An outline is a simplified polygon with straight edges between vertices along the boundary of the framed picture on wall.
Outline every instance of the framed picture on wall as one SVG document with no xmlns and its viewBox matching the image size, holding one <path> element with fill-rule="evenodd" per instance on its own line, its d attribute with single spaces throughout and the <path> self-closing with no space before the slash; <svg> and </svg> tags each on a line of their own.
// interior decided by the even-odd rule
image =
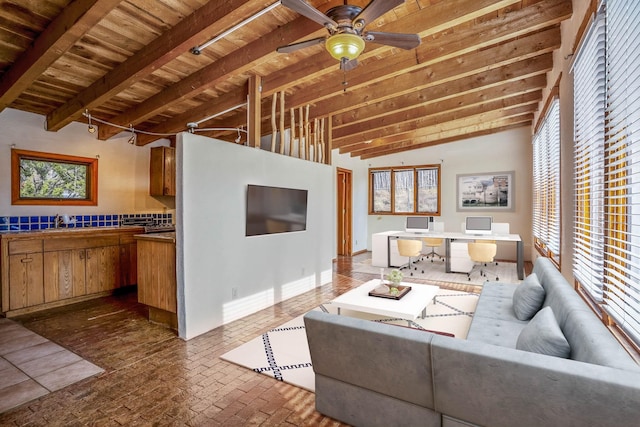
<svg viewBox="0 0 640 427">
<path fill-rule="evenodd" d="M 515 171 L 509 171 L 507 172 L 498 172 L 467 174 L 458 174 L 457 177 L 456 211 L 513 211 L 515 207 L 514 199 L 515 185 L 514 181 L 515 175 Z"/>
</svg>

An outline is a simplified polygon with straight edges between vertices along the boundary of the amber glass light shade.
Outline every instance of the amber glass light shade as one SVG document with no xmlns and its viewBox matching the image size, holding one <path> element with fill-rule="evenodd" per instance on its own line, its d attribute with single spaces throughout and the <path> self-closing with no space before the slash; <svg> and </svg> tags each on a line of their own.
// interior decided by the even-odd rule
<svg viewBox="0 0 640 427">
<path fill-rule="evenodd" d="M 352 60 L 358 57 L 362 52 L 364 50 L 365 44 L 364 40 L 359 36 L 354 34 L 345 33 L 341 34 L 336 34 L 329 37 L 326 41 L 326 47 L 331 56 L 338 60 L 345 58 Z"/>
</svg>

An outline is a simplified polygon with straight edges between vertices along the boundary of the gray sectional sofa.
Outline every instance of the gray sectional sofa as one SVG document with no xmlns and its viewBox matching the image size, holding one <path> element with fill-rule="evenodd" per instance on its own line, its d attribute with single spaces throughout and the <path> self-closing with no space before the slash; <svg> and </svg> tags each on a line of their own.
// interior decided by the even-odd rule
<svg viewBox="0 0 640 427">
<path fill-rule="evenodd" d="M 418 330 L 315 311 L 305 314 L 305 323 L 316 383 L 316 407 L 319 412 L 355 426 L 506 426 L 640 426 L 640 368 L 588 307 L 548 259 L 540 258 L 535 263 L 531 282 L 537 281 L 543 288 L 542 307 L 537 308 L 531 320 L 520 320 L 514 310 L 514 292 L 520 285 L 493 282 L 484 284 L 467 339 L 453 338 Z M 537 353 L 547 351 L 548 344 L 555 351 L 566 352 L 567 358 Z M 537 339 L 551 334 L 551 345 L 545 339 L 540 351 Z M 523 349 L 533 336 L 533 344 Z M 556 318 L 551 326 L 544 322 Z"/>
</svg>

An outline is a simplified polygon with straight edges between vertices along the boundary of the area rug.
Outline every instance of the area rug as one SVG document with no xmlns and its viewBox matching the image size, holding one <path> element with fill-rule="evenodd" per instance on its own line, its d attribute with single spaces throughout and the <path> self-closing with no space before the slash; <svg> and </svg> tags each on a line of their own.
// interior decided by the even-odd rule
<svg viewBox="0 0 640 427">
<path fill-rule="evenodd" d="M 314 377 L 302 315 L 282 325 L 263 334 L 221 356 L 222 359 L 313 392 L 315 388 Z M 409 325 L 414 328 L 433 330 L 450 333 L 461 339 L 466 337 L 479 295 L 464 292 L 440 289 L 435 302 L 427 306 L 425 319 L 418 318 Z M 407 320 L 384 317 L 342 309 L 341 314 L 380 322 L 407 326 Z M 336 313 L 337 309 L 329 302 L 313 309 Z"/>
<path fill-rule="evenodd" d="M 498 277 L 500 282 L 511 283 L 519 283 L 520 281 L 517 276 L 516 263 L 512 262 L 504 262 L 500 261 L 497 266 L 492 264 L 486 268 L 491 272 L 487 277 L 480 276 L 478 270 L 476 269 L 470 280 L 466 273 L 445 273 L 445 261 L 437 260 L 433 262 L 429 260 L 423 260 L 412 264 L 416 269 L 412 270 L 413 276 L 410 276 L 410 272 L 406 269 L 402 270 L 406 278 L 410 278 L 430 280 L 440 282 L 445 282 L 476 285 L 482 285 L 486 280 L 493 281 Z M 352 270 L 353 272 L 371 274 L 379 278 L 381 267 L 375 267 L 371 265 L 371 258 L 359 263 L 354 263 Z M 385 276 L 394 268 L 383 268 Z"/>
</svg>

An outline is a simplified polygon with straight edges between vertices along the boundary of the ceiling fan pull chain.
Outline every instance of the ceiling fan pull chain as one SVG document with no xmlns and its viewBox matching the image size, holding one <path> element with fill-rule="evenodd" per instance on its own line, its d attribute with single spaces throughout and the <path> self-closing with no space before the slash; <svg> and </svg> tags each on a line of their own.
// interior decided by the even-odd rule
<svg viewBox="0 0 640 427">
<path fill-rule="evenodd" d="M 346 77 L 347 70 L 343 67 L 341 67 L 343 72 L 343 79 L 342 83 L 343 87 L 343 92 L 347 92 L 346 91 L 348 84 Z M 341 61 L 342 61 L 344 65 L 348 60 L 346 60 L 348 59 L 343 57 Z"/>
</svg>

